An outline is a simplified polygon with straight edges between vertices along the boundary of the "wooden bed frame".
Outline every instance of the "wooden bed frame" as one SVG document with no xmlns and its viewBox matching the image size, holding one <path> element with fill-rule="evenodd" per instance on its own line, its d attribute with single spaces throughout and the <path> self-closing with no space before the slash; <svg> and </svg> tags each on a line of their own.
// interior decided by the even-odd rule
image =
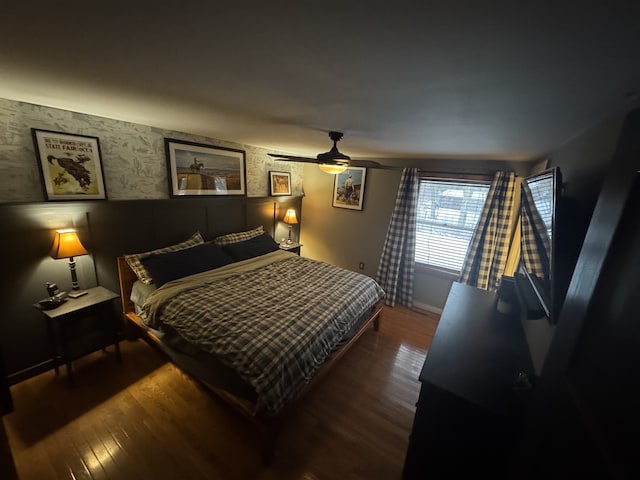
<svg viewBox="0 0 640 480">
<path fill-rule="evenodd" d="M 337 360 L 353 345 L 364 332 L 369 325 L 373 324 L 375 332 L 379 330 L 380 315 L 382 308 L 382 301 L 372 308 L 369 318 L 362 324 L 360 329 L 343 345 L 333 353 L 317 371 L 309 383 L 299 392 L 294 400 L 288 405 L 274 418 L 263 418 L 256 414 L 255 402 L 239 397 L 227 391 L 209 384 L 191 375 L 188 375 L 201 385 L 208 391 L 218 396 L 251 421 L 258 426 L 261 436 L 261 444 L 262 458 L 265 465 L 273 464 L 280 428 L 283 420 L 296 402 L 320 380 Z M 126 261 L 124 256 L 118 256 L 117 261 L 118 275 L 122 308 L 127 338 L 133 340 L 142 337 L 154 346 L 159 348 L 163 353 L 167 354 L 168 347 L 146 327 L 135 312 L 134 305 L 130 298 L 133 285 L 137 277 Z M 175 364 L 180 368 L 180 364 Z"/>
</svg>

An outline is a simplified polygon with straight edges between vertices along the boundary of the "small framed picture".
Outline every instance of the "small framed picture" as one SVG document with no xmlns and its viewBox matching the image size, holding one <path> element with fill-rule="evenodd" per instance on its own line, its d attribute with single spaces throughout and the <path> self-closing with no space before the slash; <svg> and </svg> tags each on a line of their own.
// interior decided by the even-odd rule
<svg viewBox="0 0 640 480">
<path fill-rule="evenodd" d="M 78 135 L 31 128 L 46 200 L 55 201 L 107 199 L 107 195 L 104 182 L 99 141 L 98 137 Z"/>
<path fill-rule="evenodd" d="M 350 167 L 345 171 L 335 175 L 334 184 L 332 206 L 342 208 L 357 210 L 363 210 L 363 204 L 366 174 L 366 168 L 362 167 Z"/>
<path fill-rule="evenodd" d="M 200 196 L 213 196 L 246 195 L 246 170 L 245 151 L 172 139 L 165 138 L 165 144 L 170 194 L 171 197 Z"/>
<path fill-rule="evenodd" d="M 290 173 L 286 172 L 276 172 L 270 171 L 269 174 L 270 196 L 283 196 L 292 195 L 291 188 L 291 178 Z"/>
</svg>

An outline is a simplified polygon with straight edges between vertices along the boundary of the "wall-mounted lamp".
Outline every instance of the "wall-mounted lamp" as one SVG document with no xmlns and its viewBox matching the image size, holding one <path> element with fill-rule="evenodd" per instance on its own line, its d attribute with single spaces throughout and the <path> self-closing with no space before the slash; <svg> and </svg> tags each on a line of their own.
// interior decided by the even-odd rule
<svg viewBox="0 0 640 480">
<path fill-rule="evenodd" d="M 297 224 L 298 222 L 295 209 L 288 209 L 283 220 L 283 221 L 289 225 L 289 233 L 287 243 L 290 244 L 292 243 L 291 236 L 292 230 L 292 226 L 293 224 Z"/>
<path fill-rule="evenodd" d="M 72 281 L 72 291 L 67 295 L 73 299 L 87 293 L 87 291 L 81 291 L 77 279 L 74 257 L 89 254 L 80 241 L 74 229 L 63 229 L 56 231 L 52 248 L 50 252 L 50 256 L 55 259 L 68 258 Z"/>
<path fill-rule="evenodd" d="M 343 172 L 347 170 L 347 165 L 335 164 L 318 164 L 319 168 L 324 172 L 330 174 L 338 174 Z"/>
</svg>

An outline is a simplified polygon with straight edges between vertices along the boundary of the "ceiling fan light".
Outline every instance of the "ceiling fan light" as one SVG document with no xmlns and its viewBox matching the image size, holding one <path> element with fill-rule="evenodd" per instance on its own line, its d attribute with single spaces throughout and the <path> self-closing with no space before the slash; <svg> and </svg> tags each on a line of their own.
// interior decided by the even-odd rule
<svg viewBox="0 0 640 480">
<path fill-rule="evenodd" d="M 346 165 L 328 164 L 318 164 L 319 168 L 324 172 L 330 174 L 338 174 L 343 172 L 346 171 L 347 167 Z"/>
</svg>

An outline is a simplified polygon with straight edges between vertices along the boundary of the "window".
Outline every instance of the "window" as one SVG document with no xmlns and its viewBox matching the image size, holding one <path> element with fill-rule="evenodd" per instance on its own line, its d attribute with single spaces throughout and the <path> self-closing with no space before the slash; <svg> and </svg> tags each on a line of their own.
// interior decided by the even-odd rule
<svg viewBox="0 0 640 480">
<path fill-rule="evenodd" d="M 463 180 L 420 179 L 416 231 L 416 245 L 415 262 L 450 271 L 460 272 L 473 233 L 483 208 L 490 186 L 489 182 L 479 182 Z"/>
<path fill-rule="evenodd" d="M 534 178 L 527 179 L 527 185 L 529 188 L 535 207 L 546 227 L 546 231 L 549 239 L 551 239 L 553 233 L 552 229 L 553 213 L 554 185 L 553 175 L 550 172 L 549 174 L 539 175 Z"/>
</svg>

